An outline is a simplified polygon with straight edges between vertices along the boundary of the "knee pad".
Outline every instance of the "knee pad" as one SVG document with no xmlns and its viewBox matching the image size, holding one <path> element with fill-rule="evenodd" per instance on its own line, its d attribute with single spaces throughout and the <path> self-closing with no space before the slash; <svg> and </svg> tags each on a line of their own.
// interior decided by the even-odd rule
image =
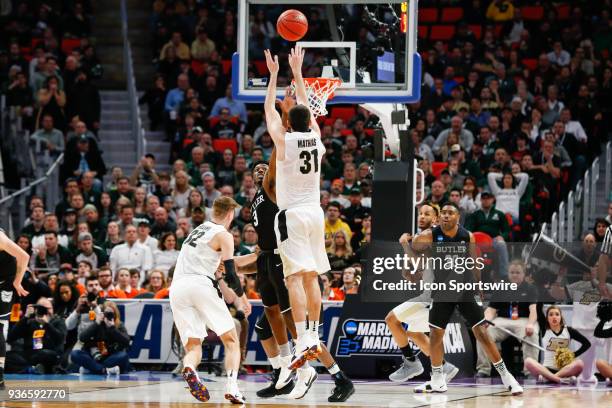
<svg viewBox="0 0 612 408">
<path fill-rule="evenodd" d="M 269 339 L 273 337 L 272 331 L 265 313 L 263 313 L 257 321 L 255 326 L 255 330 L 261 342 Z"/>
</svg>

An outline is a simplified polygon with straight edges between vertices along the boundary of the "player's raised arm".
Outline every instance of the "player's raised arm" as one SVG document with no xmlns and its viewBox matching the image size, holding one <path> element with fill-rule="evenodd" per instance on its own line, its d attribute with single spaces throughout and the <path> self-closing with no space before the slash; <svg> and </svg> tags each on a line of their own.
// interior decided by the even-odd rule
<svg viewBox="0 0 612 408">
<path fill-rule="evenodd" d="M 235 291 L 237 296 L 241 297 L 244 293 L 236 271 L 236 264 L 234 260 L 234 242 L 231 233 L 224 231 L 225 232 L 218 233 L 215 239 L 219 239 L 219 244 L 221 251 L 221 260 L 223 263 L 225 271 L 225 280 L 229 287 Z"/>
<path fill-rule="evenodd" d="M 289 64 L 292 70 L 295 83 L 296 100 L 298 104 L 306 106 L 310 109 L 310 107 L 302 73 L 302 66 L 305 52 L 301 46 L 297 45 L 293 49 L 292 47 L 289 57 Z M 321 132 L 315 117 L 311 112 L 311 118 L 310 116 L 311 127 L 319 136 Z"/>
<path fill-rule="evenodd" d="M 277 81 L 279 68 L 278 56 L 272 57 L 270 50 L 265 50 L 264 53 L 265 54 L 267 67 L 270 72 L 270 79 L 267 90 L 264 106 L 267 128 L 277 148 L 281 149 L 284 153 L 284 131 L 281 118 L 276 109 L 275 110 Z"/>
<path fill-rule="evenodd" d="M 0 231 L 0 249 L 5 251 L 16 259 L 16 273 L 13 284 L 19 296 L 27 296 L 28 292 L 22 287 L 21 283 L 29 262 L 29 255 L 15 243 L 9 239 L 7 235 L 2 231 Z"/>
<path fill-rule="evenodd" d="M 430 248 L 433 241 L 432 234 L 431 230 L 428 229 L 418 234 L 411 240 L 410 245 L 413 250 L 418 253 L 423 252 Z"/>
</svg>

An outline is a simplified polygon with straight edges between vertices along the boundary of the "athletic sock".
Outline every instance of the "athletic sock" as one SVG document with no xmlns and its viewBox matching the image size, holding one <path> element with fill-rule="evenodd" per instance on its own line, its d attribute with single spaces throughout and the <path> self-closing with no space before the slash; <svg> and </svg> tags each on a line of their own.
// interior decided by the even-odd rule
<svg viewBox="0 0 612 408">
<path fill-rule="evenodd" d="M 339 372 L 340 372 L 339 366 L 334 362 L 331 366 L 327 368 L 327 372 L 328 371 L 330 375 L 333 375 Z"/>
<path fill-rule="evenodd" d="M 319 321 L 315 321 L 309 320 L 308 323 L 309 332 L 315 337 L 313 338 L 319 339 L 319 334 L 318 330 L 319 326 Z"/>
<path fill-rule="evenodd" d="M 498 373 L 499 373 L 500 377 L 503 377 L 509 375 L 509 373 L 507 369 L 503 360 L 503 359 L 498 362 L 493 364 Z"/>
<path fill-rule="evenodd" d="M 431 379 L 432 383 L 440 383 L 444 382 L 443 371 L 443 366 L 433 366 L 432 364 L 432 372 Z"/>
<path fill-rule="evenodd" d="M 269 358 L 269 360 L 273 369 L 277 369 L 281 367 L 281 359 L 279 355 L 277 355 L 277 356 Z"/>
<path fill-rule="evenodd" d="M 410 344 L 408 344 L 405 346 L 400 348 L 405 359 L 409 360 L 410 361 L 415 361 L 415 357 L 412 351 Z"/>
<path fill-rule="evenodd" d="M 290 341 L 282 345 L 279 345 L 280 353 L 280 357 L 284 357 L 289 356 L 292 354 L 291 345 Z"/>
<path fill-rule="evenodd" d="M 238 371 L 236 370 L 229 370 L 227 373 L 228 382 L 237 382 Z"/>
<path fill-rule="evenodd" d="M 298 340 L 302 338 L 306 333 L 306 321 L 301 321 L 303 322 L 295 322 L 296 329 L 297 333 L 297 338 Z"/>
</svg>

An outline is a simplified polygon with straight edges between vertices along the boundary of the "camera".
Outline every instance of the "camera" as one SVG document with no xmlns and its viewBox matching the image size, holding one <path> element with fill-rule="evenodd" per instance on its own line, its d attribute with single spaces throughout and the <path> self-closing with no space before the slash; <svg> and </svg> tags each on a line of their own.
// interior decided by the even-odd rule
<svg viewBox="0 0 612 408">
<path fill-rule="evenodd" d="M 102 360 L 103 356 L 99 349 L 96 347 L 94 347 L 90 349 L 91 354 L 93 359 L 98 362 Z"/>
<path fill-rule="evenodd" d="M 104 316 L 106 319 L 113 320 L 115 319 L 115 315 L 113 311 L 105 311 L 104 314 Z"/>
<path fill-rule="evenodd" d="M 96 301 L 97 297 L 97 295 L 93 293 L 88 293 L 87 295 L 87 299 L 88 303 L 92 303 L 92 302 Z"/>
<path fill-rule="evenodd" d="M 47 315 L 48 313 L 48 311 L 46 307 L 42 305 L 35 305 L 35 313 L 37 317 L 41 317 Z"/>
</svg>

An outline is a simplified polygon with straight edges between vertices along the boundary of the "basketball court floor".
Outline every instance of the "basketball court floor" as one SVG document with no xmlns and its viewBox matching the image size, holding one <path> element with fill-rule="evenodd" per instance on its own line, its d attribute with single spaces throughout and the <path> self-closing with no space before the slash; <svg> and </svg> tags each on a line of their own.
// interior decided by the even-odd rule
<svg viewBox="0 0 612 408">
<path fill-rule="evenodd" d="M 525 394 L 521 397 L 513 397 L 503 391 L 500 385 L 489 380 L 463 380 L 453 381 L 446 394 L 414 394 L 412 388 L 416 383 L 394 384 L 387 381 L 375 381 L 361 380 L 355 382 L 356 392 L 345 404 L 331 404 L 326 401 L 333 387 L 333 382 L 328 375 L 321 375 L 306 397 L 300 401 L 280 398 L 258 399 L 254 393 L 266 384 L 266 375 L 255 374 L 241 377 L 240 386 L 247 399 L 246 406 L 273 407 L 315 406 L 320 407 L 345 406 L 350 407 L 422 407 L 427 406 L 468 408 L 472 407 L 519 408 L 544 407 L 548 408 L 597 407 L 612 407 L 612 388 L 601 383 L 594 387 L 538 385 L 533 381 L 525 382 Z M 7 375 L 7 389 L 31 387 L 67 387 L 69 391 L 69 401 L 53 402 L 19 402 L 9 399 L 8 391 L 0 392 L 0 407 L 118 407 L 140 408 L 145 407 L 159 407 L 232 406 L 223 399 L 225 377 L 205 376 L 212 399 L 206 404 L 196 401 L 185 388 L 184 381 L 167 373 L 135 372 L 115 378 L 92 375 L 35 376 L 25 375 Z"/>
</svg>

